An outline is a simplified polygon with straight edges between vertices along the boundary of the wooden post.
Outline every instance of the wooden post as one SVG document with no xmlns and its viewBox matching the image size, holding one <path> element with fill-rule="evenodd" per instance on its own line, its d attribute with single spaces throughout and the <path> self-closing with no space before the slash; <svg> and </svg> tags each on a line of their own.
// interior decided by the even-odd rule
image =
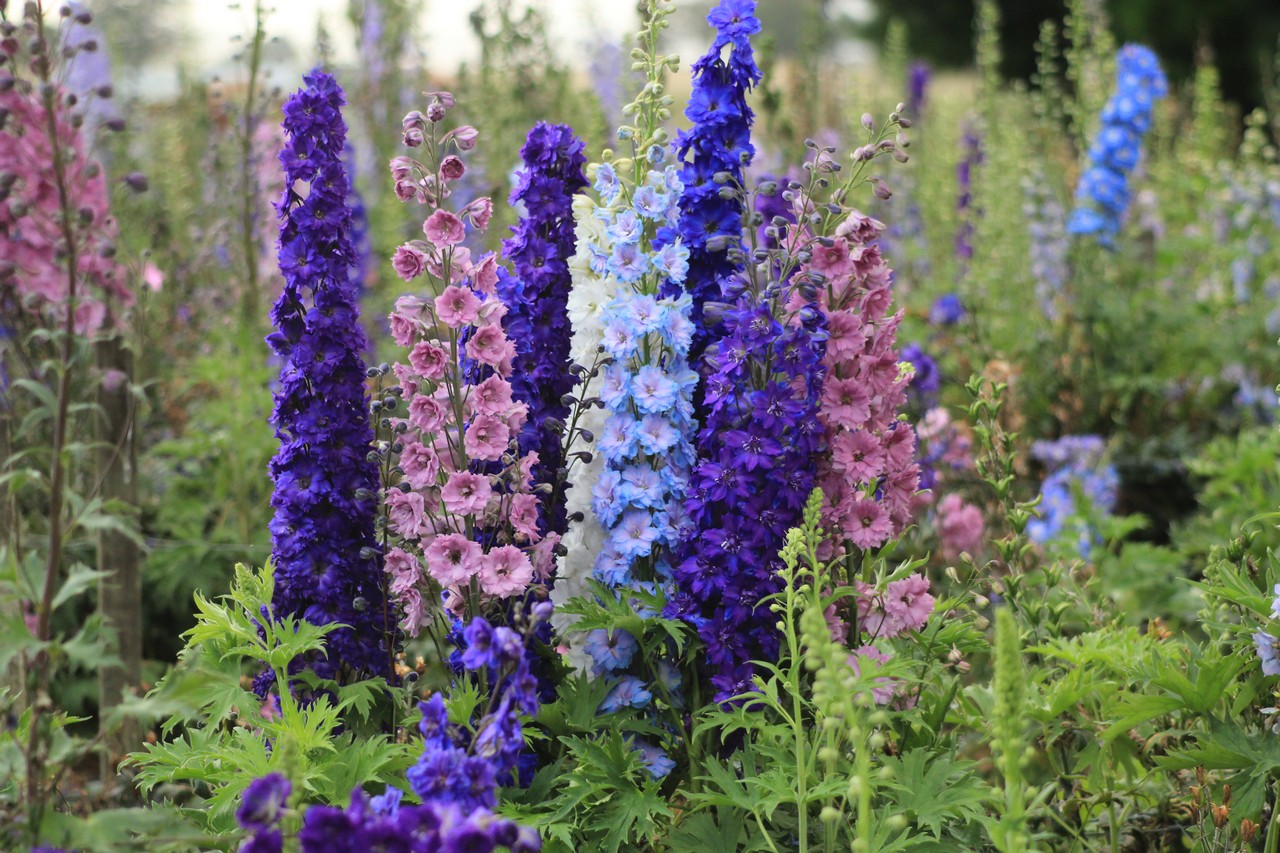
<svg viewBox="0 0 1280 853">
<path fill-rule="evenodd" d="M 141 680 L 141 553 L 134 541 L 116 531 L 105 531 L 99 534 L 97 570 L 110 573 L 99 581 L 99 607 L 105 623 L 115 631 L 120 665 L 99 668 L 99 713 L 101 721 L 109 709 L 118 704 L 124 691 L 138 687 Z M 99 443 L 96 469 L 101 481 L 101 496 L 104 501 L 120 501 L 131 507 L 137 507 L 137 459 L 133 420 L 133 398 L 129 387 L 132 376 L 132 354 L 121 339 L 115 336 L 96 342 L 97 362 L 104 380 L 98 386 L 99 422 Z M 104 781 L 113 779 L 119 759 L 126 753 L 140 748 L 140 731 L 135 723 L 129 723 L 110 731 L 103 727 L 104 745 L 99 771 Z"/>
</svg>

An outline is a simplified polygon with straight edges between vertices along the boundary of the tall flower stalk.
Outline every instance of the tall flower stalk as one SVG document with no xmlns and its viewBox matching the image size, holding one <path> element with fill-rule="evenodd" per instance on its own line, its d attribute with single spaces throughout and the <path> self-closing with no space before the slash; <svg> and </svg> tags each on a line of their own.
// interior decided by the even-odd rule
<svg viewBox="0 0 1280 853">
<path fill-rule="evenodd" d="M 1112 246 L 1120 228 L 1121 219 L 1130 203 L 1128 177 L 1140 160 L 1143 135 L 1149 130 L 1155 101 L 1168 93 L 1167 82 L 1154 53 L 1144 46 L 1131 44 L 1122 48 L 1116 56 L 1117 75 L 1115 91 L 1101 114 L 1101 126 L 1088 153 L 1089 164 L 1077 187 L 1077 202 L 1066 227 L 1071 234 L 1094 237 L 1101 246 Z"/>
<path fill-rule="evenodd" d="M 464 242 L 469 229 L 487 229 L 493 209 L 490 198 L 476 198 L 457 211 L 448 208 L 453 184 L 468 170 L 461 155 L 474 148 L 478 132 L 467 124 L 445 131 L 441 124 L 455 103 L 452 94 L 433 92 L 425 113 L 414 110 L 403 119 L 404 142 L 422 154 L 394 158 L 391 167 L 398 197 L 429 208 L 420 239 L 397 248 L 392 264 L 404 281 L 427 280 L 428 294 L 401 296 L 389 321 L 395 343 L 408 349 L 407 360 L 393 366 L 400 396 L 389 395 L 376 404 L 384 415 L 383 425 L 393 431 L 384 501 L 387 530 L 395 540 L 386 560 L 406 630 L 415 636 L 426 627 L 442 657 L 449 657 L 437 628 L 453 620 L 453 639 L 462 642 L 461 624 L 478 616 L 497 616 L 506 600 L 528 595 L 544 598 L 558 536 L 544 536 L 539 527 L 539 500 L 532 483 L 539 452 L 521 448 L 517 439 L 528 419 L 529 405 L 515 398 L 511 382 L 517 350 L 502 327 L 508 308 L 496 291 L 500 273 L 494 253 L 475 258 Z"/>
<path fill-rule="evenodd" d="M 278 330 L 267 339 L 283 364 L 272 419 L 282 446 L 271 463 L 273 482 L 272 556 L 276 569 L 275 608 L 317 624 L 344 623 L 329 636 L 327 658 L 308 662 L 322 676 L 391 675 L 395 650 L 394 623 L 389 619 L 381 553 L 375 534 L 378 471 L 368 456 L 373 438 L 362 355 L 368 344 L 360 324 L 357 293 L 350 274 L 355 255 L 350 240 L 352 216 L 348 203 L 348 178 L 341 158 L 347 130 L 340 111 L 346 99 L 333 76 L 317 70 L 304 77 L 305 86 L 285 102 L 283 125 L 289 140 L 280 155 L 287 187 L 277 207 L 280 219 L 279 263 L 285 286 L 270 315 Z"/>
<path fill-rule="evenodd" d="M 566 126 L 539 122 L 530 132 L 521 152 L 523 167 L 509 201 L 523 206 L 525 212 L 502 247 L 515 272 L 500 274 L 496 292 L 509 309 L 503 324 L 509 337 L 521 343 L 513 363 L 512 397 L 528 406 L 528 418 L 519 435 L 519 447 L 539 453 L 533 469 L 534 489 L 547 488 L 540 510 L 539 528 L 563 536 L 567 527 L 565 503 L 565 449 L 560 438 L 571 410 L 564 400 L 576 382 L 570 368 L 570 325 L 567 308 L 571 277 L 569 261 L 575 250 L 572 198 L 588 185 L 582 170 L 586 163 L 584 143 Z"/>
<path fill-rule="evenodd" d="M 689 253 L 689 269 L 684 289 L 691 296 L 694 333 L 688 360 L 698 366 L 705 348 L 714 337 L 713 325 L 704 318 L 704 303 L 720 299 L 721 281 L 741 267 L 727 249 L 742 237 L 745 196 L 738 192 L 721 192 L 722 186 L 741 186 L 745 169 L 756 153 L 750 137 L 754 114 L 746 102 L 747 93 L 763 79 L 754 57 L 750 36 L 760 31 L 761 23 L 755 16 L 756 0 L 720 0 L 706 18 L 717 34 L 710 49 L 692 65 L 693 89 L 685 114 L 693 127 L 676 135 L 675 152 L 683 164 L 679 175 L 683 186 L 679 201 L 680 217 L 674 228 Z M 663 295 L 676 295 L 679 286 L 671 284 Z"/>
<path fill-rule="evenodd" d="M 592 517 L 579 526 L 579 540 L 590 548 L 586 559 L 574 559 L 576 548 L 570 545 L 565 567 L 570 595 L 590 590 L 628 602 L 641 616 L 661 613 L 671 589 L 674 553 L 684 525 L 683 501 L 694 456 L 691 440 L 695 431 L 692 396 L 697 379 L 688 362 L 695 327 L 691 320 L 692 300 L 683 290 L 690 254 L 673 230 L 680 218 L 679 200 L 685 188 L 676 165 L 663 165 L 669 139 L 660 124 L 671 115 L 661 80 L 663 71 L 678 60 L 657 54 L 658 37 L 672 8 L 666 0 L 650 0 L 648 21 L 639 38 L 647 83 L 640 96 L 623 111 L 637 122 L 617 130 L 625 158 L 606 151 L 605 162 L 593 166 L 594 199 L 584 195 L 574 201 L 578 240 L 570 305 L 574 358 L 591 359 L 598 348 L 607 362 L 597 393 L 604 407 L 595 439 L 596 464 L 578 469 L 583 476 L 569 498 L 589 494 Z M 594 674 L 611 687 L 599 710 L 606 713 L 628 708 L 653 716 L 666 713 L 672 730 L 682 729 L 679 675 L 666 648 L 622 630 L 591 631 L 580 646 Z M 666 775 L 674 765 L 662 748 L 636 742 L 654 776 Z"/>
</svg>

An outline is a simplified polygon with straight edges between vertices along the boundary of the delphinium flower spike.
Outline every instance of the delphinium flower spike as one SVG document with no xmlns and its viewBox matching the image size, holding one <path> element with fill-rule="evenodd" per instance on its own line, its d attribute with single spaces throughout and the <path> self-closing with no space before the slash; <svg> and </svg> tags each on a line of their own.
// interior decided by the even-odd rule
<svg viewBox="0 0 1280 853">
<path fill-rule="evenodd" d="M 588 185 L 582 171 L 586 163 L 583 142 L 575 137 L 570 127 L 539 122 L 530 132 L 520 154 L 524 163 L 510 201 L 524 206 L 524 214 L 503 246 L 506 257 L 514 266 L 513 274 L 500 273 L 496 292 L 509 309 L 503 323 L 509 338 L 519 342 L 511 379 L 513 398 L 527 406 L 529 414 L 518 440 L 523 451 L 536 451 L 539 459 L 533 467 L 534 489 L 547 488 L 540 507 L 539 528 L 563 536 L 566 530 L 564 451 L 561 439 L 571 409 L 565 400 L 576 382 L 570 368 L 570 326 L 567 309 L 570 280 L 569 260 L 575 251 L 572 197 Z"/>
<path fill-rule="evenodd" d="M 763 600 L 780 589 L 778 556 L 789 529 L 798 525 L 812 487 L 823 430 L 816 416 L 821 389 L 826 320 L 816 305 L 813 283 L 793 276 L 798 262 L 788 248 L 780 246 L 763 254 L 737 279 L 725 279 L 724 297 L 733 297 L 732 304 L 714 306 L 723 317 L 723 335 L 706 349 L 705 419 L 697 438 L 697 460 L 684 506 L 690 520 L 679 548 L 675 574 L 679 591 L 670 605 L 671 614 L 692 621 L 703 641 L 716 699 L 721 702 L 752 689 L 755 661 L 774 659 L 780 649 L 772 615 Z"/>
<path fill-rule="evenodd" d="M 270 466 L 273 479 L 272 557 L 276 573 L 274 605 L 280 613 L 300 616 L 316 624 L 344 623 L 328 636 L 328 657 L 307 664 L 326 677 L 390 675 L 396 629 L 387 616 L 382 559 L 375 534 L 378 471 L 368 456 L 373 439 L 361 352 L 367 347 L 350 273 L 354 255 L 349 237 L 348 179 L 341 159 L 347 129 L 342 118 L 343 92 L 331 74 L 316 70 L 305 77 L 305 87 L 292 95 L 284 105 L 284 127 L 289 139 L 279 158 L 285 170 L 285 193 L 278 205 L 280 221 L 279 263 L 285 286 L 270 315 L 278 330 L 267 339 L 282 363 L 273 419 L 281 446 Z"/>
<path fill-rule="evenodd" d="M 457 211 L 448 209 L 452 186 L 467 171 L 462 156 L 475 147 L 477 132 L 467 124 L 445 131 L 442 124 L 455 102 L 452 94 L 432 92 L 425 112 L 411 111 L 403 121 L 404 142 L 423 151 L 419 157 L 397 156 L 391 164 L 397 195 L 428 207 L 423 237 L 398 247 L 392 265 L 405 282 L 426 278 L 428 295 L 400 297 L 389 320 L 395 343 L 408 349 L 407 361 L 392 366 L 399 389 L 376 404 L 394 438 L 384 500 L 387 530 L 394 540 L 386 560 L 406 631 L 414 635 L 427 626 L 438 641 L 437 624 L 500 613 L 504 600 L 525 596 L 550 576 L 557 536 L 539 531 L 539 499 L 531 484 L 538 451 L 520 448 L 516 439 L 527 420 L 528 405 L 514 398 L 511 380 L 516 349 L 502 327 L 507 308 L 496 292 L 499 275 L 495 254 L 474 257 L 464 242 L 468 230 L 487 228 L 493 208 L 490 198 L 476 198 Z"/>
<path fill-rule="evenodd" d="M 721 281 L 739 269 L 728 249 L 742 237 L 745 194 L 734 190 L 743 184 L 743 173 L 756 153 L 750 137 L 754 115 L 747 103 L 747 94 L 763 77 L 756 64 L 750 38 L 762 28 L 755 14 L 757 0 L 720 0 L 706 19 L 717 32 L 712 46 L 692 66 L 693 89 L 685 114 L 693 126 L 678 133 L 675 142 L 676 155 L 683 164 L 679 175 L 683 186 L 679 201 L 681 215 L 674 229 L 689 253 L 688 272 L 684 288 L 692 299 L 691 318 L 695 326 L 689 357 L 691 365 L 699 366 L 704 349 L 715 336 L 704 314 L 704 303 L 720 299 Z M 663 295 L 676 295 L 678 286 L 672 284 Z"/>
<path fill-rule="evenodd" d="M 1150 49 L 1140 45 L 1130 44 L 1122 48 L 1116 56 L 1117 74 L 1116 90 L 1101 113 L 1101 126 L 1088 153 L 1089 165 L 1081 177 L 1076 192 L 1077 205 L 1068 222 L 1067 229 L 1070 234 L 1093 236 L 1102 246 L 1112 246 L 1120 228 L 1121 219 L 1129 204 L 1128 174 L 1138 165 L 1143 137 L 1150 127 L 1155 101 L 1167 94 L 1168 86 L 1156 56 Z"/>
<path fill-rule="evenodd" d="M 691 299 L 681 290 L 688 271 L 688 251 L 670 230 L 679 220 L 679 197 L 684 187 L 675 164 L 661 165 L 668 138 L 660 123 L 669 117 L 670 98 L 662 93 L 661 72 L 676 59 L 657 55 L 657 42 L 671 4 L 652 0 L 649 18 L 640 36 L 647 85 L 625 113 L 637 117 L 636 125 L 619 128 L 618 137 L 629 156 L 606 155 L 592 170 L 595 199 L 582 194 L 574 202 L 578 242 L 569 312 L 574 325 L 573 354 L 580 362 L 592 363 L 598 350 L 607 362 L 595 391 L 603 405 L 587 427 L 595 433 L 595 465 L 577 467 L 569 512 L 588 510 L 594 515 L 571 528 L 561 596 L 589 594 L 593 579 L 599 592 L 626 602 L 645 618 L 658 616 L 670 591 L 674 550 L 684 524 L 683 501 L 693 456 L 690 440 L 694 432 L 692 393 L 698 377 L 687 364 L 692 335 Z M 684 728 L 679 705 L 680 677 L 661 641 L 637 655 L 642 638 L 625 631 L 598 629 L 576 644 L 577 658 L 610 684 L 601 712 L 627 711 L 665 720 L 671 732 Z M 661 747 L 635 742 L 653 774 L 664 775 L 674 766 Z"/>
</svg>

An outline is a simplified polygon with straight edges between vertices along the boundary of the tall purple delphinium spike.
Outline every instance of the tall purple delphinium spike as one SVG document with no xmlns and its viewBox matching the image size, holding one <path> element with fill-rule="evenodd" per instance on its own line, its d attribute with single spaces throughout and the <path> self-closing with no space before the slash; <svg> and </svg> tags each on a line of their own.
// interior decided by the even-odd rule
<svg viewBox="0 0 1280 853">
<path fill-rule="evenodd" d="M 528 406 L 528 418 L 517 440 L 522 451 L 537 451 L 539 460 L 533 469 L 534 486 L 549 485 L 552 491 L 541 502 L 539 522 L 542 532 L 566 533 L 566 522 L 563 448 L 559 431 L 552 428 L 555 420 L 563 422 L 571 411 L 561 400 L 572 391 L 575 381 L 569 369 L 571 329 L 566 308 L 571 281 L 568 262 L 576 250 L 572 201 L 575 194 L 587 186 L 585 145 L 568 126 L 539 122 L 530 132 L 521 151 L 524 166 L 509 201 L 522 204 L 526 212 L 502 247 L 514 267 L 514 274 L 501 273 L 497 287 L 500 298 L 510 308 L 503 322 L 509 339 L 519 342 L 511 379 L 513 397 Z"/>
<path fill-rule="evenodd" d="M 340 111 L 346 99 L 333 76 L 318 70 L 304 77 L 305 86 L 285 102 L 283 126 L 288 138 L 280 157 L 285 173 L 285 192 L 277 207 L 280 220 L 279 266 L 286 282 L 270 316 L 277 329 L 267 340 L 283 363 L 272 417 L 281 446 L 270 467 L 274 483 L 272 534 L 276 609 L 317 624 L 345 623 L 329 635 L 328 658 L 307 662 L 323 677 L 390 675 L 394 623 L 388 620 L 381 558 L 375 533 L 379 477 L 367 456 L 373 439 L 361 353 L 367 348 L 351 276 L 354 253 L 349 236 L 352 223 L 348 179 L 341 159 L 347 130 Z"/>
<path fill-rule="evenodd" d="M 967 263 L 973 256 L 974 211 L 972 207 L 972 184 L 973 172 L 983 161 L 983 150 L 982 139 L 974 125 L 966 121 L 961 142 L 962 156 L 956 167 L 957 193 L 957 211 L 961 219 L 955 235 L 955 256 L 960 260 L 962 268 L 967 267 Z"/>
<path fill-rule="evenodd" d="M 919 122 L 926 106 L 928 89 L 932 76 L 932 67 L 926 62 L 917 60 L 910 63 L 908 70 L 908 92 L 905 113 L 913 122 Z"/>
<path fill-rule="evenodd" d="M 717 702 L 751 690 L 755 661 L 776 659 L 780 641 L 764 599 L 780 589 L 779 555 L 789 529 L 799 525 L 804 505 L 814 485 L 815 457 L 822 440 L 822 427 L 817 419 L 826 333 L 824 315 L 790 282 L 771 285 L 760 292 L 743 280 L 727 288 L 742 294 L 724 316 L 725 335 L 707 348 L 706 419 L 697 440 L 698 459 L 684 503 L 690 525 L 679 546 L 675 577 L 680 590 L 669 607 L 673 615 L 690 620 L 705 643 Z"/>
<path fill-rule="evenodd" d="M 730 187 L 743 183 L 743 171 L 756 153 L 749 137 L 754 115 L 746 101 L 747 91 L 761 81 L 762 75 L 755 61 L 749 36 L 760 31 L 760 22 L 755 16 L 756 0 L 721 0 L 706 19 L 717 32 L 711 49 L 692 65 L 693 89 L 685 115 L 694 125 L 676 136 L 676 155 L 685 162 L 680 176 L 684 186 L 679 203 L 681 214 L 676 230 L 689 251 L 689 271 L 684 287 L 692 298 L 692 314 L 695 330 L 688 361 L 696 368 L 713 335 L 704 320 L 703 304 L 720 298 L 720 281 L 737 270 L 725 248 L 742 237 L 743 197 L 738 191 L 723 197 L 714 176 L 723 172 Z M 662 295 L 674 297 L 678 294 L 673 290 Z"/>
</svg>

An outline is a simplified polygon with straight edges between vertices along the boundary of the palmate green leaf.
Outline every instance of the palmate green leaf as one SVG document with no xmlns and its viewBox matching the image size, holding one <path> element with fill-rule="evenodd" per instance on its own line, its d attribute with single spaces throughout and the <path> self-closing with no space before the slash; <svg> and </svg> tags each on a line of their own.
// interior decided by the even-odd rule
<svg viewBox="0 0 1280 853">
<path fill-rule="evenodd" d="M 610 690 L 607 680 L 590 678 L 584 673 L 576 673 L 562 682 L 556 701 L 540 708 L 536 718 L 537 723 L 553 734 L 594 732 L 600 721 L 598 710 Z"/>
<path fill-rule="evenodd" d="M 199 646 L 210 645 L 224 649 L 233 642 L 238 640 L 237 645 L 251 645 L 260 643 L 255 626 L 235 608 L 218 603 L 197 592 L 194 597 L 196 608 L 197 624 L 183 634 L 190 646 Z"/>
<path fill-rule="evenodd" d="M 745 815 L 743 810 L 720 806 L 714 813 L 700 812 L 685 819 L 664 839 L 666 849 L 673 851 L 696 851 L 700 853 L 740 853 L 743 849 L 742 843 L 745 825 Z M 769 849 L 749 847 L 745 849 Z"/>
<path fill-rule="evenodd" d="M 345 625 L 336 622 L 318 625 L 299 619 L 287 618 L 274 622 L 267 630 L 267 644 L 268 650 L 264 662 L 273 668 L 282 671 L 296 658 L 314 652 L 323 652 L 325 648 L 324 639 L 327 634 Z"/>
<path fill-rule="evenodd" d="M 115 640 L 104 628 L 104 620 L 101 614 L 95 612 L 86 619 L 75 635 L 65 641 L 52 643 L 52 648 L 60 650 L 70 663 L 88 670 L 95 670 L 101 667 L 120 666 L 119 657 L 111 650 Z"/>
<path fill-rule="evenodd" d="M 177 809 L 161 807 L 104 809 L 82 818 L 56 812 L 49 827 L 58 834 L 49 836 L 60 838 L 61 846 L 93 853 L 122 853 L 126 851 L 153 851 L 210 849 L 234 843 L 238 836 L 219 840 L 195 825 Z"/>
<path fill-rule="evenodd" d="M 112 572 L 90 570 L 84 567 L 77 567 L 69 573 L 67 578 L 57 592 L 51 604 L 51 610 L 55 611 L 64 604 L 87 591 L 95 587 L 98 581 L 112 576 Z"/>
<path fill-rule="evenodd" d="M 657 784 L 650 782 L 639 788 L 622 789 L 615 797 L 610 798 L 606 807 L 600 810 L 597 826 L 605 831 L 599 849 L 613 853 L 623 850 L 633 850 L 640 846 L 638 842 L 655 834 L 667 821 L 660 822 L 659 818 L 670 818 L 672 813 Z"/>
<path fill-rule="evenodd" d="M 1246 816 L 1257 820 L 1263 809 L 1270 779 L 1280 768 L 1280 744 L 1271 733 L 1250 734 L 1233 722 L 1215 722 L 1210 731 L 1193 733 L 1196 743 L 1191 747 L 1171 750 L 1169 755 L 1155 759 L 1157 766 L 1166 770 L 1183 770 L 1201 767 L 1211 770 L 1236 770 L 1223 780 L 1232 787 L 1232 816 L 1234 821 Z"/>
<path fill-rule="evenodd" d="M 957 761 L 953 757 L 926 749 L 914 749 L 898 757 L 888 756 L 883 759 L 884 766 L 893 769 L 893 776 L 883 783 L 902 812 L 918 826 L 928 830 L 935 839 L 941 839 L 945 827 L 952 823 L 968 824 L 982 815 L 989 794 L 976 772 L 977 763 L 970 761 Z"/>
<path fill-rule="evenodd" d="M 21 657 L 31 658 L 50 645 L 38 640 L 28 627 L 22 614 L 9 612 L 0 612 L 0 671 L 4 671 L 11 662 Z"/>
<path fill-rule="evenodd" d="M 403 773 L 415 762 L 417 750 L 410 744 L 397 744 L 385 736 L 366 737 L 349 736 L 338 739 L 335 758 L 321 764 L 319 777 L 314 783 L 320 802 L 341 803 L 347 800 L 352 790 L 374 779 L 390 784 L 394 779 L 403 785 Z"/>
<path fill-rule="evenodd" d="M 1150 721 L 1159 717 L 1175 713 L 1184 707 L 1183 700 L 1174 696 L 1149 694 L 1125 694 L 1114 711 L 1121 716 L 1104 731 L 1102 736 L 1105 743 L 1109 743 L 1126 734 L 1136 726 Z"/>
</svg>

